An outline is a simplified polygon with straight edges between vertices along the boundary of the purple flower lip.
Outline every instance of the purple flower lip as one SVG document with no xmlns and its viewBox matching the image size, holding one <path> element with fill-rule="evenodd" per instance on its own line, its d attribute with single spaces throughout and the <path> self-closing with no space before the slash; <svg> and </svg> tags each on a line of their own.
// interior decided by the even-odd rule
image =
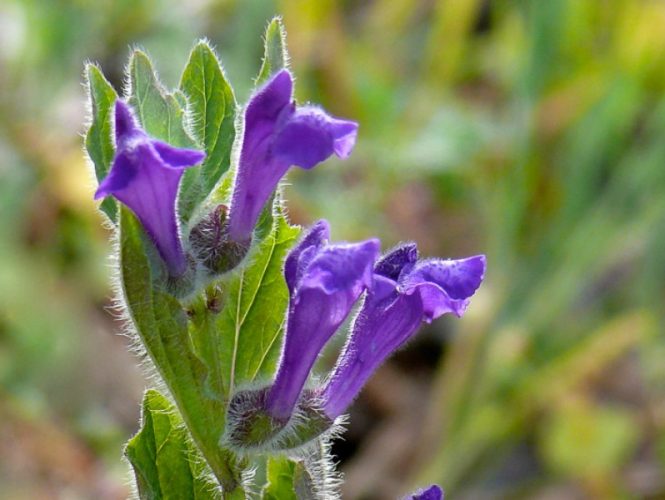
<svg viewBox="0 0 665 500">
<path fill-rule="evenodd" d="M 380 243 L 375 239 L 353 244 L 348 243 L 329 245 L 329 225 L 324 219 L 315 224 L 301 241 L 290 253 L 285 263 L 285 276 L 290 295 L 286 332 L 282 355 L 275 380 L 266 397 L 266 412 L 276 421 L 285 421 L 289 419 L 297 403 L 312 367 L 321 350 L 346 318 L 360 295 L 371 285 L 373 265 L 379 253 Z"/>
<path fill-rule="evenodd" d="M 486 262 L 483 255 L 457 260 L 430 259 L 419 261 L 415 244 L 406 244 L 395 249 L 379 260 L 375 267 L 373 284 L 354 322 L 349 339 L 333 371 L 320 391 L 324 412 L 330 419 L 334 419 L 343 413 L 360 391 L 368 379 L 384 360 L 413 336 L 423 322 L 429 322 L 446 313 L 452 313 L 459 317 L 465 312 L 471 297 L 480 285 L 484 277 Z"/>
<path fill-rule="evenodd" d="M 105 179 L 101 182 L 94 196 L 97 199 L 112 195 L 132 210 L 147 232 L 165 263 L 170 275 L 176 277 L 186 272 L 187 262 L 181 243 L 176 213 L 176 201 L 179 184 L 185 168 L 198 164 L 205 158 L 205 154 L 199 150 L 177 148 L 163 142 L 149 138 L 137 123 L 129 106 L 119 99 L 115 105 L 115 130 L 116 154 L 109 172 Z"/>
<path fill-rule="evenodd" d="M 246 108 L 243 139 L 229 217 L 229 236 L 237 242 L 249 241 L 261 211 L 290 166 L 294 165 L 309 170 L 334 154 L 341 158 L 349 156 L 355 144 L 358 126 L 355 122 L 334 118 L 319 108 L 312 106 L 296 107 L 292 97 L 293 81 L 289 71 L 283 70 L 277 74 L 251 98 Z"/>
<path fill-rule="evenodd" d="M 405 500 L 443 500 L 444 496 L 442 489 L 438 485 L 434 484 L 426 488 L 421 489 L 408 496 L 403 499 Z"/>
<path fill-rule="evenodd" d="M 458 317 L 462 316 L 470 303 L 470 299 L 483 281 L 486 267 L 486 259 L 484 255 L 479 255 L 457 260 L 428 259 L 417 263 L 407 272 L 400 276 L 398 287 L 406 295 L 419 293 L 423 306 L 423 321 L 428 323 L 446 313 L 452 313 Z"/>
</svg>

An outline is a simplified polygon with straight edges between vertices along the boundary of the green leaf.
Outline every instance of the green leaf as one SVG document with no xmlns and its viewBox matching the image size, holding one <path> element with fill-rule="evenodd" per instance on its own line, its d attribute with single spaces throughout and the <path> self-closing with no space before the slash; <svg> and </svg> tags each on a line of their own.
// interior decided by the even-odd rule
<svg viewBox="0 0 665 500">
<path fill-rule="evenodd" d="M 255 83 L 257 87 L 266 82 L 271 76 L 279 71 L 288 67 L 288 53 L 286 43 L 286 33 L 281 18 L 275 17 L 269 23 L 265 33 L 264 58 Z"/>
<path fill-rule="evenodd" d="M 125 453 L 134 470 L 140 499 L 216 499 L 221 498 L 220 492 L 211 481 L 210 473 L 198 452 L 189 439 L 181 418 L 176 409 L 165 397 L 155 390 L 148 390 L 144 396 L 142 411 L 142 428 L 127 444 Z"/>
<path fill-rule="evenodd" d="M 288 251 L 295 242 L 300 232 L 299 228 L 290 226 L 282 215 L 278 215 L 274 219 L 272 232 L 259 244 L 255 254 L 250 255 L 250 265 L 238 271 L 225 288 L 228 299 L 217 323 L 218 330 L 227 333 L 222 338 L 222 353 L 221 362 L 223 379 L 228 394 L 232 394 L 237 386 L 270 377 L 274 372 L 279 353 L 284 320 L 289 296 L 282 270 L 284 260 Z"/>
<path fill-rule="evenodd" d="M 264 500 L 296 500 L 297 498 L 294 489 L 294 476 L 296 469 L 296 463 L 285 457 L 278 456 L 269 458 L 267 462 L 267 478 L 268 482 L 261 493 Z"/>
<path fill-rule="evenodd" d="M 188 63 L 181 77 L 180 88 L 187 96 L 193 118 L 193 132 L 198 140 L 204 147 L 207 156 L 201 168 L 200 173 L 202 190 L 197 201 L 201 201 L 213 189 L 220 179 L 230 169 L 230 160 L 235 134 L 236 101 L 231 88 L 226 79 L 216 55 L 206 41 L 200 41 L 191 52 Z"/>
<path fill-rule="evenodd" d="M 115 151 L 112 134 L 111 119 L 114 104 L 118 97 L 116 92 L 98 67 L 93 64 L 87 64 L 85 73 L 91 110 L 91 121 L 85 139 L 85 146 L 89 156 L 93 163 L 98 184 L 107 176 Z M 117 217 L 117 204 L 113 198 L 107 197 L 102 202 L 100 208 L 113 223 Z"/>
<path fill-rule="evenodd" d="M 282 456 L 275 456 L 267 458 L 267 483 L 264 487 L 261 493 L 262 500 L 312 500 L 322 497 L 316 491 L 313 479 L 307 470 L 303 462 L 290 460 L 289 458 Z"/>
<path fill-rule="evenodd" d="M 149 258 L 149 253 L 154 253 L 138 221 L 129 209 L 121 205 L 120 216 L 120 264 L 125 302 L 142 343 L 170 391 L 194 440 L 221 483 L 229 489 L 236 488 L 239 483 L 238 475 L 233 468 L 234 458 L 230 452 L 219 448 L 218 444 L 224 429 L 224 407 L 221 401 L 208 397 L 204 388 L 207 370 L 192 350 L 192 343 L 189 336 L 187 315 L 178 301 L 172 296 L 164 292 L 154 279 Z"/>
<path fill-rule="evenodd" d="M 131 56 L 128 68 L 130 83 L 130 95 L 129 102 L 133 107 L 143 127 L 149 135 L 178 147 L 188 147 L 192 148 L 197 146 L 184 127 L 184 109 L 181 105 L 182 101 L 173 94 L 167 92 L 158 80 L 157 76 L 150 60 L 146 54 L 139 50 L 135 50 Z"/>
<path fill-rule="evenodd" d="M 237 386 L 255 381 L 270 378 L 274 371 L 280 348 L 284 317 L 288 301 L 288 292 L 282 273 L 283 262 L 288 251 L 298 236 L 300 229 L 289 225 L 284 216 L 279 214 L 274 217 L 271 231 L 261 240 L 248 257 L 247 263 L 218 282 L 220 300 L 223 305 L 220 313 L 207 315 L 204 309 L 195 309 L 193 320 L 190 324 L 190 334 L 199 356 L 208 368 L 213 392 L 222 397 L 230 397 Z M 204 316 L 198 319 L 198 312 Z"/>
<path fill-rule="evenodd" d="M 140 122 L 149 135 L 177 147 L 200 149 L 200 145 L 196 144 L 185 127 L 185 95 L 178 91 L 171 93 L 167 92 L 159 81 L 149 57 L 143 52 L 136 49 L 131 56 L 128 68 L 128 73 L 130 84 L 130 93 L 129 102 L 136 112 Z M 203 190 L 200 177 L 201 167 L 194 167 L 186 170 L 181 183 L 178 204 L 180 219 L 187 222 L 202 196 Z"/>
</svg>

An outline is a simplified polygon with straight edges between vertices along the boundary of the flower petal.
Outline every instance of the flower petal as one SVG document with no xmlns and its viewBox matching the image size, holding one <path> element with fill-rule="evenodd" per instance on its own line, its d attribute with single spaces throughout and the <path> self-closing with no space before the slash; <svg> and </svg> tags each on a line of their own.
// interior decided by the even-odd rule
<svg viewBox="0 0 665 500">
<path fill-rule="evenodd" d="M 288 70 L 281 70 L 259 90 L 253 96 L 248 103 L 245 114 L 245 134 L 249 133 L 250 137 L 244 138 L 252 143 L 254 139 L 253 135 L 260 135 L 258 128 L 264 123 L 268 128 L 272 128 L 282 113 L 292 102 L 293 82 L 292 77 Z M 271 129 L 268 133 L 272 133 Z"/>
<path fill-rule="evenodd" d="M 297 109 L 289 119 L 285 121 L 275 137 L 273 149 L 275 156 L 289 165 L 296 165 L 309 170 L 335 153 L 345 159 L 350 153 L 355 143 L 358 125 L 353 122 L 340 120 L 332 117 L 319 108 L 308 106 Z"/>
<path fill-rule="evenodd" d="M 444 496 L 443 491 L 438 485 L 432 485 L 427 488 L 421 489 L 406 497 L 404 500 L 443 500 Z"/>
<path fill-rule="evenodd" d="M 177 148 L 161 141 L 153 140 L 152 144 L 159 156 L 166 166 L 177 168 L 181 168 L 190 167 L 198 164 L 204 160 L 207 155 L 202 151 L 183 148 Z"/>
<path fill-rule="evenodd" d="M 266 402 L 266 410 L 275 419 L 285 421 L 291 416 L 309 374 L 320 351 L 346 318 L 371 277 L 372 268 L 380 249 L 378 240 L 370 240 L 359 244 L 337 245 L 320 249 L 302 272 L 302 277 L 296 280 L 295 291 L 290 300 L 283 352 L 275 380 L 268 394 Z M 310 246 L 308 250 L 316 247 Z"/>
<path fill-rule="evenodd" d="M 111 195 L 115 192 L 123 189 L 130 184 L 132 180 L 137 174 L 136 162 L 132 162 L 130 156 L 124 151 L 117 154 L 113 161 L 111 168 L 107 176 L 103 179 L 94 195 L 95 200 Z"/>
<path fill-rule="evenodd" d="M 373 283 L 366 300 L 366 302 L 370 302 L 377 303 L 385 300 L 391 295 L 397 295 L 397 282 L 389 278 L 375 273 Z"/>
<path fill-rule="evenodd" d="M 286 69 L 278 73 L 250 99 L 245 112 L 244 134 L 229 215 L 229 235 L 234 241 L 243 242 L 250 239 L 261 211 L 290 165 L 275 158 L 271 149 L 277 125 L 287 119 L 294 111 L 292 100 L 292 77 Z"/>
<path fill-rule="evenodd" d="M 418 250 L 416 244 L 411 242 L 399 245 L 390 251 L 377 262 L 374 272 L 391 279 L 397 281 L 400 275 L 405 269 L 410 270 L 418 259 Z"/>
<path fill-rule="evenodd" d="M 171 274 L 177 276 L 184 272 L 186 265 L 186 261 L 180 241 L 175 210 L 175 204 L 179 183 L 184 170 L 165 167 L 150 145 L 146 143 L 140 145 L 136 150 L 133 166 L 136 170 L 136 174 L 127 185 L 111 193 L 134 212 L 155 244 L 160 254 L 167 265 Z"/>
<path fill-rule="evenodd" d="M 293 164 L 308 170 L 334 153 L 343 158 L 349 155 L 355 143 L 357 124 L 331 117 L 322 110 L 311 106 L 297 108 L 292 99 L 293 83 L 291 75 L 287 70 L 281 70 L 251 98 L 245 112 L 243 139 L 229 216 L 229 235 L 232 240 L 239 242 L 249 241 L 261 211 L 282 178 Z"/>
<path fill-rule="evenodd" d="M 429 282 L 435 283 L 444 290 L 453 299 L 465 299 L 473 295 L 483 280 L 486 266 L 486 259 L 484 254 L 463 259 L 453 260 L 432 259 L 420 262 L 407 274 L 400 281 L 404 288 L 408 289 L 420 283 Z"/>
<path fill-rule="evenodd" d="M 483 255 L 457 260 L 449 260 L 433 259 L 420 262 L 409 272 L 402 276 L 400 284 L 405 293 L 419 293 L 422 299 L 423 305 L 424 320 L 428 322 L 446 313 L 452 313 L 459 317 L 464 313 L 469 303 L 469 299 L 475 292 L 484 278 L 486 260 Z"/>
<path fill-rule="evenodd" d="M 372 267 L 380 250 L 380 242 L 376 239 L 371 239 L 361 243 L 349 244 L 340 244 L 323 248 L 310 262 L 302 278 L 297 285 L 297 292 L 310 288 L 319 288 L 327 294 L 333 294 L 342 290 L 346 290 L 353 284 L 358 284 L 355 286 L 370 287 L 372 280 Z"/>
<path fill-rule="evenodd" d="M 406 342 L 417 330 L 422 322 L 422 303 L 419 295 L 415 294 L 407 295 L 399 294 L 395 288 L 393 293 L 388 295 L 381 301 L 372 301 L 367 298 L 352 327 L 352 333 L 331 375 L 322 391 L 323 408 L 329 418 L 334 419 L 343 413 L 356 397 L 367 381 L 376 370 L 392 353 Z M 381 287 L 388 291 L 389 282 L 384 282 Z"/>
<path fill-rule="evenodd" d="M 357 136 L 358 124 L 355 122 L 343 120 L 334 120 L 332 131 L 334 139 L 334 152 L 339 158 L 344 159 L 350 155 L 355 145 Z"/>
<path fill-rule="evenodd" d="M 204 153 L 188 149 L 179 149 L 165 143 L 151 139 L 138 125 L 130 107 L 119 99 L 115 106 L 116 154 L 107 177 L 100 183 L 95 195 L 95 199 L 112 195 L 132 210 L 143 226 L 153 242 L 172 276 L 181 275 L 186 269 L 186 260 L 179 236 L 176 214 L 176 201 L 180 180 L 185 167 L 194 165 L 204 158 Z"/>
<path fill-rule="evenodd" d="M 119 144 L 128 137 L 137 133 L 143 135 L 143 133 L 139 127 L 136 119 L 134 116 L 130 106 L 123 101 L 119 99 L 115 103 L 115 131 L 116 143 Z"/>
<path fill-rule="evenodd" d="M 322 219 L 314 223 L 302 240 L 289 252 L 285 261 L 284 272 L 287 285 L 291 294 L 293 293 L 297 282 L 303 271 L 307 266 L 317 250 L 328 242 L 330 235 L 330 229 L 329 224 L 326 220 Z"/>
<path fill-rule="evenodd" d="M 459 317 L 463 315 L 470 301 L 468 298 L 462 299 L 454 299 L 449 296 L 446 291 L 436 284 L 431 282 L 424 282 L 413 286 L 408 293 L 413 294 L 418 294 L 422 300 L 423 320 L 428 323 L 446 313 L 451 313 Z"/>
<path fill-rule="evenodd" d="M 469 302 L 469 297 L 475 292 L 483 278 L 485 267 L 485 256 L 478 256 L 456 261 L 446 260 L 433 260 L 414 263 L 418 255 L 414 244 L 405 244 L 388 253 L 375 267 L 374 283 L 353 325 L 350 337 L 331 375 L 321 391 L 324 411 L 330 419 L 340 416 L 356 397 L 368 379 L 387 357 L 407 342 L 418 330 L 423 321 L 429 321 L 445 313 L 453 313 L 461 317 Z"/>
</svg>

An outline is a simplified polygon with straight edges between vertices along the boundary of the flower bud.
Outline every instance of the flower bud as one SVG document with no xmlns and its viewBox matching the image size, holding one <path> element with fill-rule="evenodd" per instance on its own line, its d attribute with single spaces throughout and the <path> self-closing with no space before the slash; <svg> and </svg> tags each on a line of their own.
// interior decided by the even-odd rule
<svg viewBox="0 0 665 500">
<path fill-rule="evenodd" d="M 129 106 L 119 99 L 115 106 L 115 129 L 116 153 L 109 173 L 99 186 L 95 194 L 95 199 L 112 195 L 132 210 L 155 245 L 167 268 L 169 275 L 173 278 L 181 277 L 187 271 L 187 260 L 181 243 L 176 211 L 176 200 L 180 181 L 185 168 L 198 164 L 205 158 L 205 153 L 196 150 L 177 148 L 163 142 L 149 138 L 137 123 Z"/>
<path fill-rule="evenodd" d="M 285 69 L 278 73 L 250 99 L 245 112 L 244 133 L 229 218 L 228 234 L 233 241 L 242 242 L 250 240 L 261 211 L 290 166 L 295 165 L 305 169 L 310 169 L 334 154 L 341 158 L 349 157 L 355 143 L 358 125 L 354 122 L 333 118 L 322 110 L 312 106 L 297 107 L 292 99 L 293 82 L 291 74 Z"/>
<path fill-rule="evenodd" d="M 211 274 L 215 275 L 227 272 L 237 267 L 249 251 L 250 241 L 238 242 L 230 239 L 228 233 L 227 207 L 221 204 L 202 218 L 190 231 L 189 240 L 194 256 Z"/>
<path fill-rule="evenodd" d="M 403 345 L 416 333 L 423 322 L 429 322 L 446 313 L 452 313 L 459 317 L 463 314 L 472 296 L 483 280 L 485 269 L 485 256 L 477 256 L 459 260 L 448 260 L 436 259 L 417 261 L 418 256 L 415 244 L 408 244 L 394 250 L 379 261 L 375 267 L 373 284 L 354 322 L 349 339 L 333 371 L 321 391 L 322 405 L 327 416 L 332 420 L 344 413 L 372 374 L 392 353 Z"/>
</svg>

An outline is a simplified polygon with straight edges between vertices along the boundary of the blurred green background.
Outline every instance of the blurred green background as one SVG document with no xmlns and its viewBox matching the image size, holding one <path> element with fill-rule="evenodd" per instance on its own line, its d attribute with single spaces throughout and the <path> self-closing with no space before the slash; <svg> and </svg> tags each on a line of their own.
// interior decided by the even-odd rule
<svg viewBox="0 0 665 500">
<path fill-rule="evenodd" d="M 438 481 L 452 498 L 665 498 L 665 2 L 658 0 L 398 0 L 332 1 L 186 0 L 3 0 L 0 8 L 0 499 L 118 499 L 127 497 L 129 477 L 120 446 L 137 429 L 140 397 L 146 383 L 114 318 L 109 287 L 109 237 L 92 200 L 93 184 L 82 150 L 86 99 L 81 77 L 84 60 L 97 61 L 117 88 L 123 86 L 123 67 L 132 45 L 147 48 L 167 85 L 175 86 L 194 40 L 205 35 L 215 45 L 240 101 L 245 102 L 260 62 L 263 27 L 274 14 L 284 15 L 299 100 L 319 102 L 333 113 L 361 123 L 358 148 L 348 162 L 331 161 L 309 173 L 293 172 L 286 191 L 292 220 L 304 224 L 324 216 L 331 221 L 335 240 L 381 236 L 385 249 L 401 240 L 418 240 L 423 254 L 455 257 L 486 252 L 490 273 L 463 320 L 439 319 L 378 372 L 354 406 L 346 439 L 335 446 L 346 476 L 345 499 L 394 499 L 415 486 Z"/>
</svg>

